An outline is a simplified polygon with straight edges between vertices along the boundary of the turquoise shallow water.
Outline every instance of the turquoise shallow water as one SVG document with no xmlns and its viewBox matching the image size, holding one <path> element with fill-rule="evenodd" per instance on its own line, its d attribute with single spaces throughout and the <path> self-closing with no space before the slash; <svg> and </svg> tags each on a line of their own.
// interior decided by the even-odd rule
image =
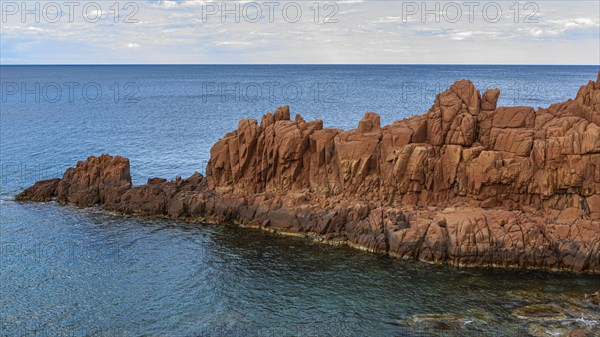
<svg viewBox="0 0 600 337">
<path fill-rule="evenodd" d="M 153 176 L 171 177 L 202 171 L 212 143 L 237 125 L 237 119 L 259 116 L 287 102 L 307 119 L 323 118 L 325 125 L 351 129 L 368 109 L 381 113 L 384 124 L 428 109 L 437 90 L 426 88 L 432 83 L 450 83 L 459 78 L 470 78 L 481 86 L 498 86 L 511 93 L 501 104 L 545 106 L 574 96 L 579 86 L 596 77 L 598 67 L 408 66 L 263 66 L 145 67 L 0 67 L 2 94 L 0 122 L 1 163 L 0 210 L 0 335 L 115 336 L 282 336 L 346 335 L 453 336 L 543 336 L 578 328 L 600 335 L 600 312 L 582 300 L 583 295 L 600 289 L 599 276 L 530 271 L 457 268 L 396 260 L 344 247 L 321 245 L 302 238 L 284 237 L 254 229 L 126 217 L 51 203 L 39 204 L 14 202 L 14 194 L 38 179 L 60 176 L 64 168 L 89 155 L 107 152 L 131 157 L 134 180 L 138 184 Z M 277 92 L 251 100 L 243 93 L 220 94 L 218 86 L 240 87 L 248 92 L 257 86 L 261 91 L 268 87 L 302 88 L 303 95 L 290 104 L 291 93 Z M 561 318 L 523 319 L 512 314 L 517 308 L 535 304 L 553 304 L 565 313 Z M 51 103 L 53 83 L 100 87 L 104 95 L 93 101 L 76 89 L 72 100 L 65 96 Z M 332 85 L 336 93 L 315 97 L 312 85 Z M 41 88 L 36 102 L 36 83 Z M 30 93 L 22 95 L 23 84 Z"/>
</svg>

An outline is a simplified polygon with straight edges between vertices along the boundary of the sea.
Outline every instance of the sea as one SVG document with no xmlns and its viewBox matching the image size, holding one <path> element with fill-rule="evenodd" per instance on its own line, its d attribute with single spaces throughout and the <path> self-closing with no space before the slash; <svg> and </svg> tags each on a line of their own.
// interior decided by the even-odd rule
<svg viewBox="0 0 600 337">
<path fill-rule="evenodd" d="M 437 95 L 457 80 L 470 79 L 481 92 L 493 88 L 501 88 L 499 105 L 543 107 L 575 97 L 579 87 L 598 77 L 599 66 L 465 65 L 109 65 L 105 66 L 0 66 L 0 336 L 550 336 L 577 329 L 600 336 L 600 311 L 582 300 L 584 295 L 600 289 L 600 276 L 543 271 L 484 268 L 461 268 L 394 259 L 346 247 L 320 244 L 305 238 L 289 237 L 228 224 L 216 225 L 124 216 L 92 208 L 85 209 L 51 203 L 15 202 L 15 195 L 36 181 L 61 176 L 65 169 L 92 155 L 107 153 L 130 158 L 133 184 L 142 184 L 152 177 L 187 177 L 196 172 L 204 173 L 212 145 L 246 118 L 255 118 L 288 104 L 292 115 L 301 114 L 305 120 L 322 119 L 326 128 L 354 129 L 366 111 L 378 112 L 383 125 L 429 110 Z M 518 310 L 531 307 L 560 308 L 561 317 L 521 317 Z"/>
</svg>

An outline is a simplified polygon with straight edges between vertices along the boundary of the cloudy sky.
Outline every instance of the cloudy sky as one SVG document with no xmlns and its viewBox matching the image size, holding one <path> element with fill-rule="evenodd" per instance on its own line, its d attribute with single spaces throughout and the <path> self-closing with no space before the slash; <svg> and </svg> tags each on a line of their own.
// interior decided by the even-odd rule
<svg viewBox="0 0 600 337">
<path fill-rule="evenodd" d="M 119 6 L 114 5 L 115 1 L 29 1 L 25 2 L 0 0 L 2 7 L 0 62 L 4 64 L 126 64 L 134 63 L 167 64 L 371 63 L 406 64 L 416 63 L 455 64 L 600 64 L 600 1 L 524 1 L 515 6 L 515 1 L 473 1 L 439 2 L 371 0 L 313 1 L 201 1 L 197 0 L 159 1 L 119 1 Z"/>
</svg>

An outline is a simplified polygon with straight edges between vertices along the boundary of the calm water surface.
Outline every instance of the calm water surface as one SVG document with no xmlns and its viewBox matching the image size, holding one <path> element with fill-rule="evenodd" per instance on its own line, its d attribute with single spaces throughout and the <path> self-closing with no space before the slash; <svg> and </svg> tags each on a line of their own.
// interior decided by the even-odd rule
<svg viewBox="0 0 600 337">
<path fill-rule="evenodd" d="M 349 248 L 320 245 L 303 238 L 283 237 L 257 230 L 243 228 L 124 217 L 92 209 L 14 202 L 14 194 L 39 179 L 60 176 L 64 169 L 91 154 L 111 153 L 130 157 L 135 184 L 154 176 L 189 176 L 195 171 L 203 172 L 211 144 L 236 126 L 240 118 L 257 118 L 285 103 L 308 120 L 322 118 L 328 127 L 354 128 L 365 111 L 377 111 L 385 124 L 427 110 L 438 92 L 459 78 L 472 79 L 480 89 L 499 87 L 504 91 L 500 104 L 543 106 L 575 96 L 578 87 L 597 76 L 598 66 L 565 67 L 543 66 L 235 66 L 126 66 L 122 67 L 0 67 L 2 90 L 0 125 L 1 162 L 0 211 L 0 335 L 79 336 L 240 336 L 389 335 L 412 336 L 547 336 L 578 328 L 600 335 L 600 312 L 581 300 L 584 294 L 600 289 L 599 276 L 512 270 L 464 269 L 395 260 Z M 512 314 L 517 308 L 536 304 L 554 304 L 564 311 L 564 317 L 551 319 L 521 319 Z"/>
</svg>

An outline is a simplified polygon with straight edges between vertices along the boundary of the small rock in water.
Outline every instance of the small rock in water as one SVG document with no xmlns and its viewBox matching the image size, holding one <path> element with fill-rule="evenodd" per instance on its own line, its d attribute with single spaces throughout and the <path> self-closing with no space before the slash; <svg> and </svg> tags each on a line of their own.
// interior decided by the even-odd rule
<svg viewBox="0 0 600 337">
<path fill-rule="evenodd" d="M 569 333 L 568 337 L 587 337 L 587 335 L 583 330 L 577 329 L 578 330 L 574 330 Z"/>
<path fill-rule="evenodd" d="M 568 331 L 566 329 L 546 327 L 538 324 L 533 324 L 528 328 L 528 333 L 530 336 L 539 337 L 567 336 L 568 335 Z"/>
<path fill-rule="evenodd" d="M 585 294 L 585 299 L 591 303 L 596 305 L 600 305 L 600 290 L 592 294 L 586 295 Z"/>
</svg>

